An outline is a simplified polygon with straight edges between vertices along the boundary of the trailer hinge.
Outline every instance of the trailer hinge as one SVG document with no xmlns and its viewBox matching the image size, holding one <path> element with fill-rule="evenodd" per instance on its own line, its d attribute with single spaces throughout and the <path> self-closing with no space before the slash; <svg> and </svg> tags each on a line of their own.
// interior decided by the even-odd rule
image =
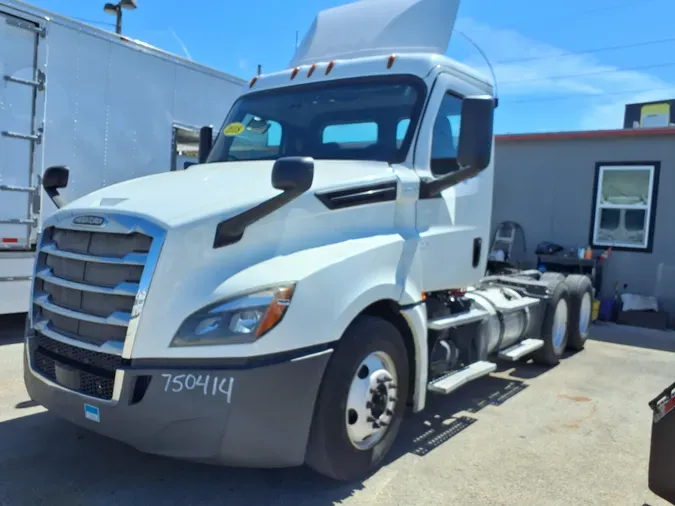
<svg viewBox="0 0 675 506">
<path fill-rule="evenodd" d="M 38 189 L 35 187 L 28 187 L 12 185 L 1 185 L 0 183 L 0 191 L 7 191 L 22 192 L 33 193 Z"/>
<path fill-rule="evenodd" d="M 6 24 L 31 31 L 37 34 L 42 37 L 46 37 L 46 26 L 40 26 L 33 23 L 29 21 L 9 16 L 5 18 Z"/>
<path fill-rule="evenodd" d="M 17 225 L 24 225 L 37 226 L 38 222 L 37 218 L 35 217 L 36 218 L 26 219 L 2 219 L 0 220 L 0 224 Z"/>
<path fill-rule="evenodd" d="M 16 132 L 10 131 L 2 131 L 1 134 L 3 136 L 13 138 L 28 140 L 35 142 L 37 144 L 41 144 L 41 131 L 36 134 L 24 134 Z"/>
<path fill-rule="evenodd" d="M 30 80 L 16 77 L 9 75 L 4 75 L 4 80 L 10 82 L 35 87 L 37 90 L 42 91 L 44 90 L 45 74 L 41 71 L 37 70 L 37 80 Z"/>
</svg>

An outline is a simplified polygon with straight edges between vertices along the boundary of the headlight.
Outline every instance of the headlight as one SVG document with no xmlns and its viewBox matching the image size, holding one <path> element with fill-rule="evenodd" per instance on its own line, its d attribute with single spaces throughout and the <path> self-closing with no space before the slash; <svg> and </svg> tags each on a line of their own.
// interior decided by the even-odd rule
<svg viewBox="0 0 675 506">
<path fill-rule="evenodd" d="M 216 345 L 248 343 L 253 342 L 275 327 L 282 319 L 291 301 L 295 285 L 289 284 L 270 288 L 234 299 L 219 302 L 206 307 L 189 316 L 182 324 L 172 341 L 170 346 Z"/>
</svg>

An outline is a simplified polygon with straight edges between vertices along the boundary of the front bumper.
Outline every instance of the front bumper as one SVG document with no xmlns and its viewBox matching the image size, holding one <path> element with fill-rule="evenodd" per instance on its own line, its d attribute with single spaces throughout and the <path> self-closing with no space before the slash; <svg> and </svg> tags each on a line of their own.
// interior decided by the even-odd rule
<svg viewBox="0 0 675 506">
<path fill-rule="evenodd" d="M 112 398 L 108 400 L 99 399 L 65 388 L 33 368 L 31 337 L 27 337 L 24 359 L 24 380 L 31 399 L 58 415 L 88 429 L 128 444 L 143 452 L 210 463 L 246 467 L 283 467 L 300 465 L 304 462 L 306 447 L 318 389 L 332 350 L 328 349 L 294 357 L 271 358 L 266 365 L 193 362 L 180 364 L 172 361 L 124 365 L 116 371 Z M 71 363 L 63 365 L 65 370 L 72 369 Z"/>
</svg>

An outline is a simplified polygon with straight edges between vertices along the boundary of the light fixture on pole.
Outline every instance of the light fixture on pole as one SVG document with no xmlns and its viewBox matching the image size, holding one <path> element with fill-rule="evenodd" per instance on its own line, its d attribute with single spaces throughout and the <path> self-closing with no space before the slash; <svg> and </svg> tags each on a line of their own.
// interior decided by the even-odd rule
<svg viewBox="0 0 675 506">
<path fill-rule="evenodd" d="M 116 16 L 116 33 L 121 35 L 122 25 L 122 9 L 132 10 L 137 8 L 136 0 L 121 0 L 117 3 L 106 3 L 104 6 L 104 12 L 108 13 Z"/>
</svg>

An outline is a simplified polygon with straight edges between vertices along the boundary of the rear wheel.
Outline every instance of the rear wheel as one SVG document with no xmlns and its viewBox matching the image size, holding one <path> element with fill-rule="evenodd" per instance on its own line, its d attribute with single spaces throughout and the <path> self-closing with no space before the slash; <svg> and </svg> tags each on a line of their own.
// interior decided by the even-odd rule
<svg viewBox="0 0 675 506">
<path fill-rule="evenodd" d="M 593 289 L 591 280 L 588 276 L 580 275 L 569 275 L 566 280 L 569 291 L 569 332 L 567 345 L 569 349 L 576 351 L 582 350 L 588 337 L 591 320 L 592 311 Z"/>
<path fill-rule="evenodd" d="M 535 362 L 543 365 L 552 366 L 557 365 L 564 352 L 567 345 L 568 338 L 569 308 L 569 289 L 564 281 L 551 280 L 551 295 L 546 308 L 541 331 L 541 338 L 544 342 L 544 346 L 533 353 L 532 357 Z"/>
<path fill-rule="evenodd" d="M 307 452 L 307 464 L 317 472 L 337 480 L 348 481 L 365 478 L 377 469 L 393 444 L 403 418 L 408 392 L 409 371 L 405 345 L 402 337 L 396 326 L 381 318 L 367 315 L 358 317 L 345 332 L 327 368 L 317 399 Z"/>
</svg>

